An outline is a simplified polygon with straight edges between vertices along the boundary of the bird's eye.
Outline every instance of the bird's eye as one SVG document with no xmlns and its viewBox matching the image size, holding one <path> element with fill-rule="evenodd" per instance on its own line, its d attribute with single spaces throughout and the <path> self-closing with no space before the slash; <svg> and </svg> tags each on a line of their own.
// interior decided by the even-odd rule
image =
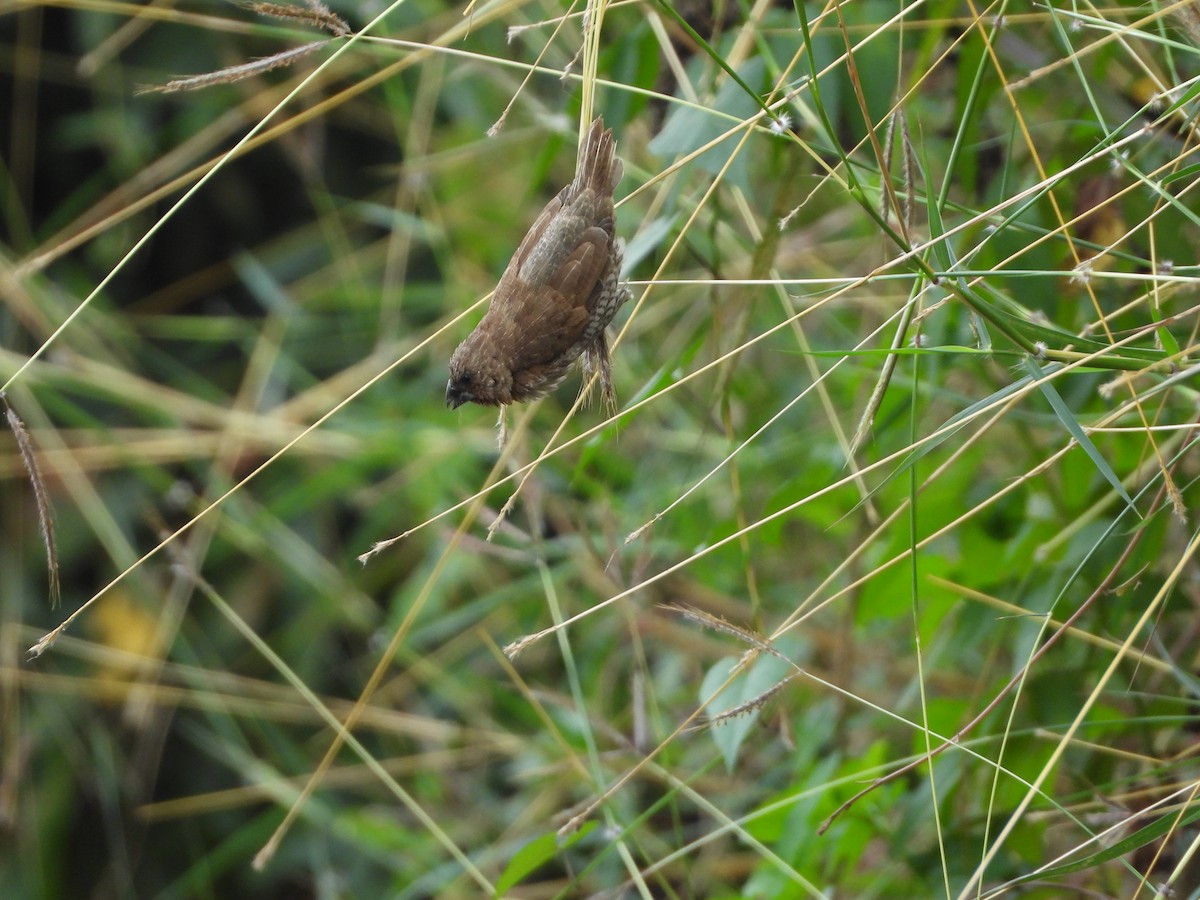
<svg viewBox="0 0 1200 900">
<path fill-rule="evenodd" d="M 472 377 L 470 372 L 464 372 L 459 376 L 458 381 L 462 384 L 468 384 L 472 381 Z"/>
</svg>

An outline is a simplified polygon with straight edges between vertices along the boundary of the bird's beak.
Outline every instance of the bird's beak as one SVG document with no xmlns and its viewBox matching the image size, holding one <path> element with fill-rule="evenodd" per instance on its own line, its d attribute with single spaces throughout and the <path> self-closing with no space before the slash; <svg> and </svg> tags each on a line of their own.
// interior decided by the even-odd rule
<svg viewBox="0 0 1200 900">
<path fill-rule="evenodd" d="M 446 406 L 450 409 L 456 409 L 463 404 L 470 401 L 472 398 L 469 394 L 456 388 L 452 380 L 447 383 L 445 399 L 446 399 Z"/>
</svg>

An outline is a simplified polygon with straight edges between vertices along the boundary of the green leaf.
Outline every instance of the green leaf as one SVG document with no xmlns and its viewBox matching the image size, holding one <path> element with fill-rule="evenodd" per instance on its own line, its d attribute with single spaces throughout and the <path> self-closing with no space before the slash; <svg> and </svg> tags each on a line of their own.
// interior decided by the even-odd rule
<svg viewBox="0 0 1200 900">
<path fill-rule="evenodd" d="M 640 226 L 625 248 L 622 276 L 624 276 L 662 244 L 667 235 L 674 229 L 678 216 L 662 216 Z"/>
<path fill-rule="evenodd" d="M 1044 377 L 1044 372 L 1031 357 L 1025 357 L 1024 366 L 1035 380 L 1056 414 L 1071 435 L 1091 459 L 1103 476 L 1131 508 L 1134 503 L 1121 484 L 1120 480 L 1083 429 L 1055 388 L 1052 382 Z"/>
<path fill-rule="evenodd" d="M 1156 334 L 1160 345 L 1168 356 L 1174 356 L 1180 354 L 1180 347 L 1177 341 L 1168 328 L 1164 326 L 1156 329 Z M 1154 320 L 1160 322 L 1162 321 L 1162 317 L 1159 311 L 1152 309 L 1150 314 Z"/>
<path fill-rule="evenodd" d="M 754 661 L 747 671 L 743 671 L 736 680 L 717 695 L 707 706 L 708 715 L 715 716 L 748 703 L 776 686 L 793 670 L 788 661 L 772 655 L 764 654 Z M 754 706 L 743 714 L 713 727 L 711 733 L 714 741 L 723 755 L 728 769 L 733 770 L 743 741 L 757 721 L 760 709 Z M 738 658 L 729 657 L 719 661 L 711 667 L 702 682 L 699 693 L 701 703 L 715 693 L 728 678 L 738 662 Z"/>
<path fill-rule="evenodd" d="M 684 105 L 677 106 L 670 111 L 661 131 L 649 144 L 649 149 L 658 156 L 667 158 L 684 156 L 698 149 L 732 128 L 738 120 L 744 120 L 754 115 L 757 108 L 755 100 L 742 89 L 746 81 L 761 85 L 765 72 L 765 63 L 757 56 L 740 67 L 743 80 L 722 82 L 709 108 Z M 716 175 L 722 170 L 739 144 L 740 134 L 734 133 L 696 158 L 692 163 L 711 175 Z M 748 192 L 752 189 L 747 158 L 743 153 L 726 171 L 725 181 Z"/>
<path fill-rule="evenodd" d="M 931 354 L 960 355 L 990 357 L 1015 357 L 1023 355 L 1013 351 L 990 351 L 974 347 L 959 345 L 938 345 L 932 346 L 889 348 L 867 348 L 856 350 L 822 351 L 818 350 L 790 350 L 786 352 L 807 356 L 841 359 L 854 357 L 883 358 L 890 356 L 917 356 Z"/>
<path fill-rule="evenodd" d="M 1163 327 L 1156 330 L 1160 342 L 1165 352 L 1170 356 L 1177 356 L 1180 352 L 1180 346 L 1174 337 L 1167 328 Z"/>
<path fill-rule="evenodd" d="M 1030 382 L 1030 377 L 1024 377 L 972 404 L 953 416 L 935 431 L 942 432 L 938 437 L 927 441 L 903 459 L 899 465 L 855 506 L 856 509 L 894 480 L 905 473 L 922 458 L 953 436 L 962 425 L 980 410 L 999 403 L 1012 394 L 1024 389 Z"/>
<path fill-rule="evenodd" d="M 942 270 L 948 272 L 952 271 L 958 264 L 957 257 L 951 244 L 944 236 L 946 231 L 942 218 L 938 198 L 932 191 L 926 191 L 926 203 L 932 255 Z M 926 149 L 922 156 L 922 168 L 925 173 L 932 171 Z"/>
<path fill-rule="evenodd" d="M 1198 174 L 1200 174 L 1200 163 L 1184 167 L 1165 176 L 1161 180 L 1161 184 L 1164 186 L 1178 180 L 1191 180 Z"/>
<path fill-rule="evenodd" d="M 564 840 L 560 840 L 556 832 L 548 832 L 534 838 L 521 847 L 511 858 L 495 884 L 496 895 L 500 896 L 517 885 L 537 869 L 554 859 L 558 854 L 576 844 L 597 827 L 597 822 L 591 821 L 586 823 L 576 832 Z"/>
<path fill-rule="evenodd" d="M 770 112 L 756 90 L 742 77 L 708 41 L 704 39 L 672 5 L 664 0 L 658 0 L 658 4 L 664 13 L 671 18 L 708 54 L 710 58 L 728 74 L 735 85 L 764 112 Z M 765 66 L 765 61 L 756 56 L 751 63 L 760 63 L 760 68 Z"/>
<path fill-rule="evenodd" d="M 1032 880 L 1051 880 L 1072 873 L 1092 868 L 1130 853 L 1173 831 L 1183 829 L 1200 818 L 1200 807 L 1195 807 L 1182 816 L 1177 812 L 1173 812 L 1140 829 L 1122 840 L 1091 855 L 1081 859 L 1048 869 L 1037 870 L 1010 882 L 1010 886 Z"/>
</svg>

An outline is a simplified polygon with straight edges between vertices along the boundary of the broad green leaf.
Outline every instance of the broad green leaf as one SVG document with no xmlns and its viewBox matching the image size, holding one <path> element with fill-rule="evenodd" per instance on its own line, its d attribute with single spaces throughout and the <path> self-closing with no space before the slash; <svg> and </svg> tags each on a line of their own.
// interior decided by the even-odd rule
<svg viewBox="0 0 1200 900">
<path fill-rule="evenodd" d="M 764 653 L 753 661 L 747 670 L 742 671 L 734 682 L 718 694 L 706 708 L 709 718 L 748 703 L 777 685 L 794 670 L 786 660 Z M 758 719 L 759 709 L 755 706 L 742 714 L 711 728 L 712 737 L 723 755 L 728 769 L 733 771 L 741 744 Z M 727 679 L 739 660 L 731 656 L 719 661 L 711 667 L 702 682 L 699 694 L 701 703 L 716 692 Z"/>
<path fill-rule="evenodd" d="M 1013 885 L 1033 880 L 1043 881 L 1055 879 L 1065 875 L 1093 868 L 1107 862 L 1117 859 L 1142 847 L 1173 831 L 1181 830 L 1200 818 L 1200 807 L 1195 807 L 1182 816 L 1177 812 L 1171 812 L 1114 844 L 1084 858 L 1048 869 L 1041 869 L 1021 877 L 1009 883 Z"/>
<path fill-rule="evenodd" d="M 759 107 L 737 82 L 725 81 L 718 90 L 711 108 L 679 105 L 672 109 L 661 131 L 649 144 L 649 149 L 657 155 L 667 158 L 684 156 L 698 149 L 732 128 L 737 121 L 751 117 Z M 713 175 L 721 171 L 738 145 L 740 136 L 736 132 L 696 158 L 693 164 Z M 748 192 L 751 188 L 746 156 L 742 155 L 726 171 L 725 181 Z M 744 64 L 740 73 L 743 79 L 753 85 L 761 85 L 765 72 L 763 60 L 757 57 Z M 727 114 L 714 116 L 714 111 Z"/>
<path fill-rule="evenodd" d="M 595 821 L 586 822 L 578 831 L 561 841 L 555 832 L 544 833 L 526 843 L 514 854 L 495 884 L 496 895 L 500 896 L 523 881 L 526 877 L 553 859 L 560 853 L 574 845 L 598 827 Z"/>
<path fill-rule="evenodd" d="M 1024 377 L 978 401 L 970 405 L 949 419 L 935 431 L 943 433 L 919 446 L 900 462 L 896 469 L 891 472 L 856 505 L 856 509 L 894 480 L 905 473 L 922 458 L 953 436 L 962 425 L 980 410 L 999 404 L 1013 394 L 1025 388 L 1032 380 L 1028 377 Z"/>
<path fill-rule="evenodd" d="M 1044 378 L 1044 372 L 1031 357 L 1025 357 L 1024 366 L 1033 378 L 1037 380 L 1039 387 L 1058 417 L 1071 435 L 1087 454 L 1104 477 L 1129 506 L 1133 507 L 1133 502 L 1118 478 L 1065 403 L 1050 380 Z"/>
<path fill-rule="evenodd" d="M 639 228 L 636 233 L 628 242 L 625 249 L 622 275 L 626 276 L 640 261 L 651 254 L 663 241 L 675 226 L 677 216 L 662 216 L 653 220 Z"/>
</svg>

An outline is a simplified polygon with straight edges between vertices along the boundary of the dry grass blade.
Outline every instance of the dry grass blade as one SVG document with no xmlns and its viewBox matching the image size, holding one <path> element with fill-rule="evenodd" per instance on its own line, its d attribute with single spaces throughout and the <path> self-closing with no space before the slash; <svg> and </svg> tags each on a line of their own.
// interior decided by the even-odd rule
<svg viewBox="0 0 1200 900">
<path fill-rule="evenodd" d="M 58 559 L 55 538 L 53 513 L 49 497 L 29 434 L 23 422 L 12 408 L 4 394 L 0 392 L 0 400 L 4 402 L 8 424 L 16 440 L 23 463 L 33 489 L 39 525 L 47 558 L 48 584 L 51 606 L 56 608 L 60 600 L 60 589 Z"/>
<path fill-rule="evenodd" d="M 249 62 L 208 73 L 174 79 L 162 85 L 143 85 L 138 87 L 136 93 L 169 93 L 201 89 L 219 84 L 229 84 L 291 64 L 297 60 L 330 43 L 332 39 L 324 39 Z"/>
</svg>

